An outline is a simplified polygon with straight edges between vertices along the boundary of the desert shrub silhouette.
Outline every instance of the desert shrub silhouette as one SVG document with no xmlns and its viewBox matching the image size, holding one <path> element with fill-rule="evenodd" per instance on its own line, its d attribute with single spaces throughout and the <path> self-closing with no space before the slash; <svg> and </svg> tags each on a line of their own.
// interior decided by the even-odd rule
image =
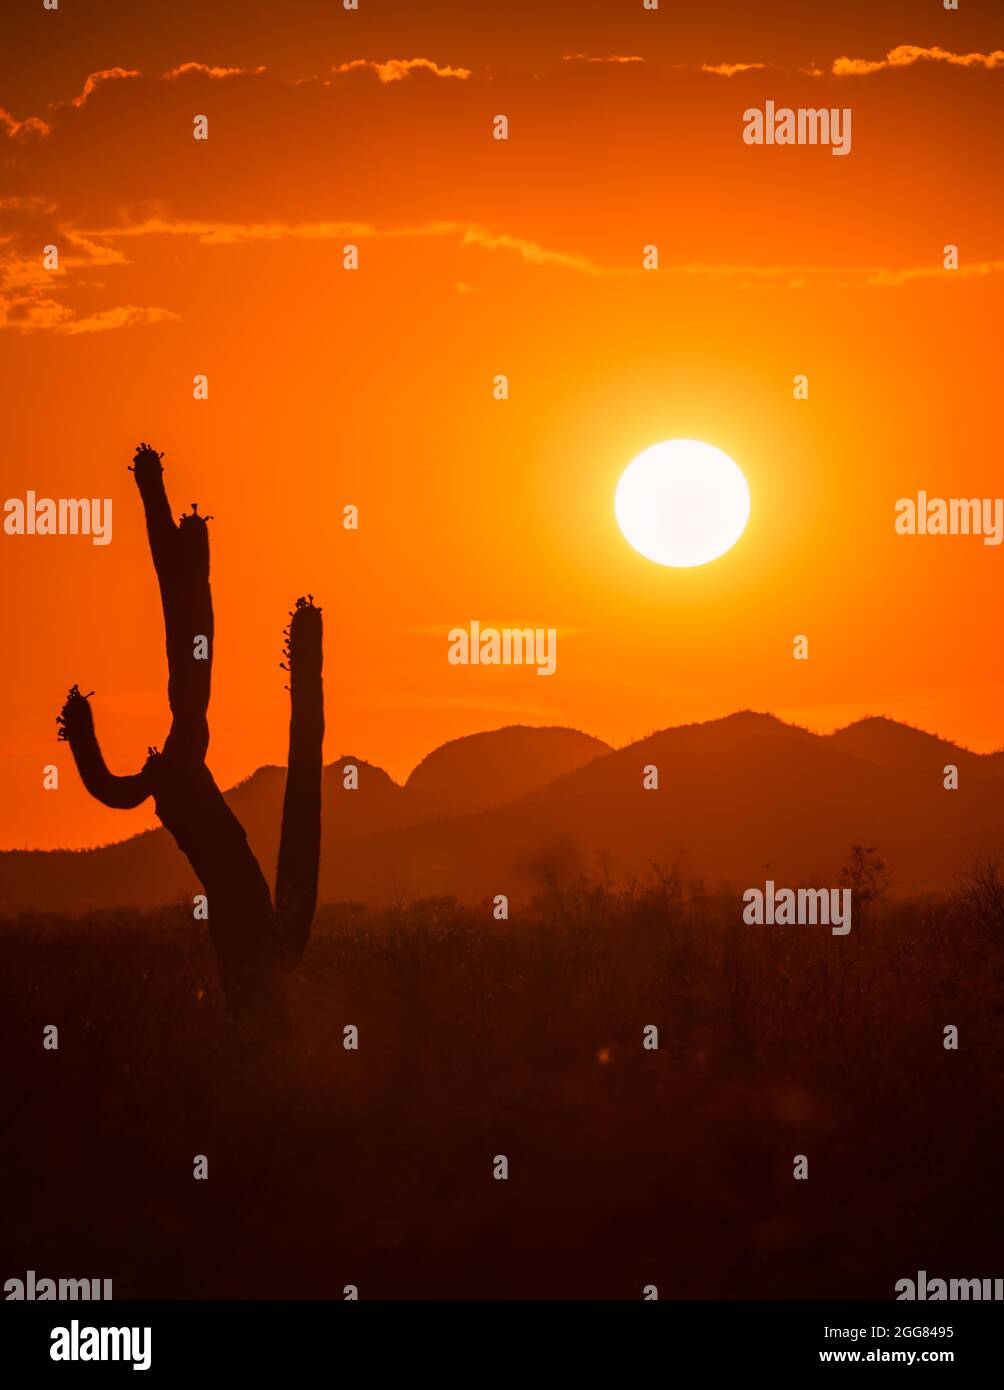
<svg viewBox="0 0 1004 1390">
<path fill-rule="evenodd" d="M 169 673 L 168 696 L 173 721 L 162 751 L 152 747 L 143 768 L 136 774 L 118 777 L 108 770 L 97 740 L 89 697 L 74 684 L 58 718 L 59 737 L 67 741 L 88 792 L 108 807 L 130 809 L 152 795 L 157 815 L 187 857 L 207 894 L 209 927 L 224 992 L 230 1006 L 240 1013 L 279 1016 L 282 976 L 304 953 L 316 905 L 320 846 L 321 758 L 323 732 L 322 617 L 311 597 L 297 599 L 286 634 L 291 708 L 289 754 L 274 905 L 264 876 L 239 821 L 228 806 L 205 762 L 209 739 L 207 712 L 210 695 L 214 625 L 209 572 L 208 519 L 198 513 L 197 504 L 175 524 L 164 485 L 161 454 L 142 443 L 135 455 L 133 473 L 144 507 L 149 544 L 161 592 Z"/>
<path fill-rule="evenodd" d="M 115 1278 L 115 1298 L 340 1298 L 351 1281 L 365 1298 L 635 1298 L 653 1281 L 663 1298 L 893 1298 L 895 1280 L 918 1269 L 1000 1273 L 1004 974 L 999 934 L 976 913 L 947 897 L 876 901 L 868 939 L 816 930 L 747 928 L 737 893 L 701 891 L 669 874 L 620 893 L 595 880 L 548 895 L 499 924 L 489 910 L 434 899 L 371 914 L 343 904 L 318 907 L 307 960 L 288 977 L 289 1033 L 276 1046 L 229 1024 L 219 1006 L 212 945 L 183 907 L 1 922 L 0 1055 L 15 1058 L 0 1117 L 4 1178 L 12 1192 L 0 1234 L 7 1271 L 89 1271 Z M 510 1155 L 512 1181 L 492 1181 L 491 1157 Z M 192 1182 L 193 1154 L 209 1155 L 210 1182 Z M 43 1025 L 59 1022 L 60 1051 L 40 1047 Z M 792 1181 L 792 1155 L 809 1155 L 810 1181 Z M 959 1026 L 959 1050 L 944 1049 L 944 1025 Z M 644 1050 L 643 1028 L 659 1025 L 658 1050 Z M 358 1027 L 359 1049 L 345 1049 L 345 1025 Z"/>
</svg>

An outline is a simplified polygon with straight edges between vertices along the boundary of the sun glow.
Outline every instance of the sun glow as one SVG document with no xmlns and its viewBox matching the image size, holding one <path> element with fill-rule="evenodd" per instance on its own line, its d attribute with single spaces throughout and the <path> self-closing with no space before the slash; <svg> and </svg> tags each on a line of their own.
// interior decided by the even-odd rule
<svg viewBox="0 0 1004 1390">
<path fill-rule="evenodd" d="M 689 567 L 703 565 L 725 553 L 740 539 L 750 514 L 750 493 L 745 477 L 733 460 L 718 448 L 696 440 L 678 439 L 654 444 L 636 456 L 622 474 L 615 493 L 614 508 L 619 528 L 630 545 L 644 557 L 668 567 Z"/>
</svg>

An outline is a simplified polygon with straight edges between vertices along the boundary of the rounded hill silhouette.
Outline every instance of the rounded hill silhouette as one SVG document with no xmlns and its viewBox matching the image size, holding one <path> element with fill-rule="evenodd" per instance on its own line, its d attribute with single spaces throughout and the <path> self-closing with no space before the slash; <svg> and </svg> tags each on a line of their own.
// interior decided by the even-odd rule
<svg viewBox="0 0 1004 1390">
<path fill-rule="evenodd" d="M 435 749 L 414 769 L 404 785 L 407 793 L 421 797 L 430 807 L 446 815 L 465 814 L 504 805 L 611 751 L 610 745 L 587 734 L 567 728 L 513 725 L 489 732 L 478 733 L 455 739 Z"/>
</svg>

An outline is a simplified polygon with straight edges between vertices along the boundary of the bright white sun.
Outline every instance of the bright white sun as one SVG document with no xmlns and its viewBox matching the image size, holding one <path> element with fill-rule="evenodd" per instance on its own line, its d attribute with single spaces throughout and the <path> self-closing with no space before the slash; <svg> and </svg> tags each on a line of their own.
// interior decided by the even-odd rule
<svg viewBox="0 0 1004 1390">
<path fill-rule="evenodd" d="M 718 448 L 696 440 L 678 439 L 654 444 L 636 456 L 621 475 L 614 498 L 615 517 L 624 536 L 637 552 L 656 563 L 673 567 L 701 566 L 727 552 L 744 532 L 750 512 L 750 493 L 745 477 L 734 461 Z"/>
</svg>

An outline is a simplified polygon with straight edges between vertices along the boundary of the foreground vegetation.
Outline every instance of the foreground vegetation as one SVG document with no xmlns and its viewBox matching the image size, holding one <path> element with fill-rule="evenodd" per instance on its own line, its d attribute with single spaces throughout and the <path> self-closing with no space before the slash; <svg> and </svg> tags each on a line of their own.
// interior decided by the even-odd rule
<svg viewBox="0 0 1004 1390">
<path fill-rule="evenodd" d="M 288 1035 L 260 1040 L 227 1016 L 205 931 L 184 908 L 65 921 L 24 917 L 1 925 L 0 1027 L 5 1061 L 3 1275 L 112 1277 L 116 1297 L 340 1297 L 350 1283 L 365 1297 L 627 1297 L 654 1283 L 661 1297 L 892 1297 L 894 1281 L 922 1269 L 956 1277 L 1000 1275 L 1004 937 L 991 890 L 973 879 L 962 897 L 871 903 L 847 938 L 818 927 L 745 927 L 738 900 L 659 875 L 628 894 L 597 880 L 546 898 L 506 922 L 447 901 L 418 903 L 375 917 L 350 904 L 320 910 L 307 957 L 290 984 Z M 43 1028 L 58 1025 L 59 1051 L 42 1049 Z M 493 1159 L 508 1156 L 509 1181 L 493 1180 Z M 195 1155 L 208 1158 L 208 1181 L 192 1180 Z M 794 1157 L 808 1157 L 808 1181 L 793 1180 Z M 943 1047 L 946 1026 L 959 1028 L 958 1051 Z M 658 1050 L 643 1047 L 644 1028 L 657 1025 Z M 359 1029 L 358 1050 L 343 1047 L 349 1024 Z"/>
</svg>

